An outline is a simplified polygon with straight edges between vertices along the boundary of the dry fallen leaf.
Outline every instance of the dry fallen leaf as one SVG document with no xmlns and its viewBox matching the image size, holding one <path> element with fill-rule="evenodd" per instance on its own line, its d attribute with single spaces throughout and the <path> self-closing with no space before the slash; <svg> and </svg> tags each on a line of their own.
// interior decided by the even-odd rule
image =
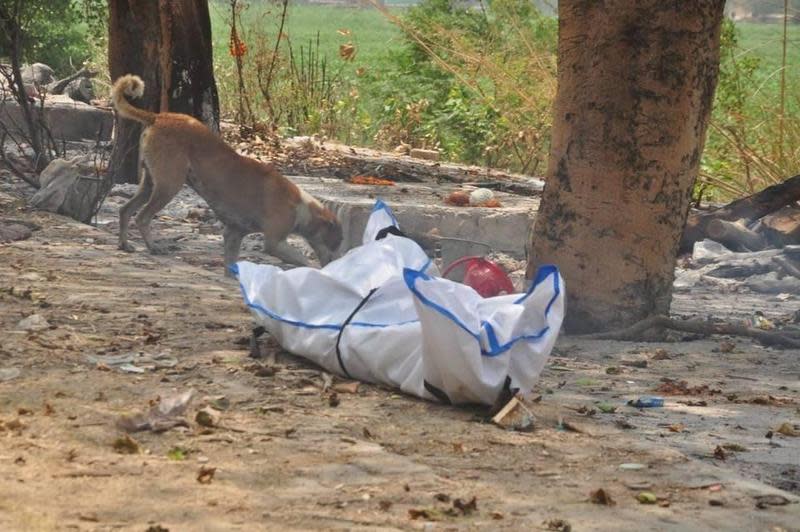
<svg viewBox="0 0 800 532">
<path fill-rule="evenodd" d="M 719 394 L 721 390 L 712 389 L 706 384 L 695 386 L 690 386 L 686 380 L 677 380 L 665 378 L 663 383 L 654 390 L 665 395 L 687 395 L 691 396 L 696 395 L 710 395 Z"/>
<path fill-rule="evenodd" d="M 389 186 L 394 186 L 395 182 L 391 180 L 367 175 L 357 175 L 348 179 L 347 182 L 351 184 L 362 185 Z"/>
<path fill-rule="evenodd" d="M 426 521 L 437 521 L 441 520 L 441 516 L 440 516 L 438 511 L 434 509 L 408 509 L 409 519 L 415 520 L 422 519 Z"/>
<path fill-rule="evenodd" d="M 340 57 L 346 61 L 350 61 L 354 59 L 356 52 L 355 46 L 351 43 L 348 43 L 340 45 L 339 50 Z"/>
<path fill-rule="evenodd" d="M 547 530 L 559 532 L 571 532 L 572 530 L 571 524 L 566 521 L 562 519 L 551 519 L 544 522 L 543 525 Z"/>
<path fill-rule="evenodd" d="M 198 411 L 195 417 L 195 421 L 200 425 L 204 427 L 209 427 L 209 428 L 218 426 L 221 418 L 221 412 L 209 407 L 207 407 Z"/>
<path fill-rule="evenodd" d="M 473 496 L 470 500 L 466 502 L 459 498 L 455 499 L 453 502 L 453 509 L 457 510 L 463 515 L 468 515 L 472 513 L 477 510 L 477 497 Z"/>
<path fill-rule="evenodd" d="M 340 402 L 340 400 L 337 393 L 333 392 L 329 395 L 328 399 L 328 403 L 330 407 L 335 407 L 339 406 Z"/>
<path fill-rule="evenodd" d="M 796 429 L 791 423 L 784 422 L 774 431 L 785 436 L 794 437 L 800 437 L 800 430 Z"/>
<path fill-rule="evenodd" d="M 653 354 L 652 360 L 668 360 L 672 358 L 670 354 L 665 349 L 661 348 L 654 350 L 654 356 Z"/>
<path fill-rule="evenodd" d="M 139 454 L 141 450 L 139 443 L 126 433 L 125 435 L 119 437 L 113 442 L 112 447 L 115 451 L 121 454 Z"/>
<path fill-rule="evenodd" d="M 733 352 L 736 347 L 736 343 L 728 340 L 724 340 L 720 342 L 718 349 L 720 353 L 729 353 Z"/>
<path fill-rule="evenodd" d="M 203 465 L 200 469 L 197 476 L 197 481 L 202 484 L 210 484 L 214 478 L 215 474 L 217 468 Z"/>
<path fill-rule="evenodd" d="M 785 497 L 781 495 L 773 494 L 766 495 L 762 495 L 754 497 L 756 501 L 756 507 L 759 509 L 764 509 L 770 506 L 781 506 L 788 505 L 790 501 Z"/>
<path fill-rule="evenodd" d="M 602 488 L 596 490 L 591 493 L 589 499 L 591 503 L 608 506 L 613 506 L 616 504 L 607 491 Z"/>
<path fill-rule="evenodd" d="M 722 448 L 727 451 L 736 452 L 747 452 L 748 450 L 747 448 L 739 444 L 735 443 L 727 443 L 722 445 Z"/>
<path fill-rule="evenodd" d="M 0 430 L 5 430 L 20 431 L 26 428 L 26 425 L 17 418 L 13 420 L 6 422 L 0 422 Z"/>
</svg>

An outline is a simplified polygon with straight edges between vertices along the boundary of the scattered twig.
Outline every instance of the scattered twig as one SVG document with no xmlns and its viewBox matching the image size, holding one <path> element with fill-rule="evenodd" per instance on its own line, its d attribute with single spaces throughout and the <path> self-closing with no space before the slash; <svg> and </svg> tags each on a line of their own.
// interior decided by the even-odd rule
<svg viewBox="0 0 800 532">
<path fill-rule="evenodd" d="M 655 328 L 668 329 L 703 335 L 727 335 L 749 337 L 757 340 L 765 345 L 795 348 L 800 348 L 800 339 L 793 338 L 791 334 L 774 331 L 767 331 L 741 325 L 725 323 L 714 323 L 698 320 L 676 320 L 663 315 L 657 315 L 642 320 L 629 327 L 613 331 L 583 335 L 578 336 L 579 338 L 599 340 L 621 340 L 625 341 L 642 340 L 645 332 Z"/>
</svg>

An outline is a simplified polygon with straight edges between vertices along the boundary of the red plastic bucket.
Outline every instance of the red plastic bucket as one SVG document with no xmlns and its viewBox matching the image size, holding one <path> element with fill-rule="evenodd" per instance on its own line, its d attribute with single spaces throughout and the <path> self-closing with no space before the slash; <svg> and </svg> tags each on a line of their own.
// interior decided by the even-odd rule
<svg viewBox="0 0 800 532">
<path fill-rule="evenodd" d="M 460 265 L 464 264 L 464 274 L 463 283 L 471 287 L 483 297 L 491 297 L 503 294 L 510 294 L 514 292 L 514 288 L 512 282 L 506 274 L 499 266 L 485 258 L 476 256 L 469 256 L 460 258 L 449 265 L 441 275 L 445 277 L 455 268 Z"/>
</svg>

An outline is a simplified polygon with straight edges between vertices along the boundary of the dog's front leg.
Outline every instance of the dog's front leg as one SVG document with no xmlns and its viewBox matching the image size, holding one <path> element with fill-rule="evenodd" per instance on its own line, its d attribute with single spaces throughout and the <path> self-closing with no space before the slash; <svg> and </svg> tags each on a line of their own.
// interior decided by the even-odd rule
<svg viewBox="0 0 800 532">
<path fill-rule="evenodd" d="M 225 275 L 228 277 L 234 277 L 229 268 L 237 262 L 242 240 L 246 233 L 235 227 L 226 225 L 223 233 L 224 249 Z"/>
<path fill-rule="evenodd" d="M 275 257 L 287 263 L 300 266 L 311 266 L 308 260 L 300 251 L 293 247 L 284 240 L 277 242 L 271 242 L 265 235 L 264 244 L 266 253 Z"/>
</svg>

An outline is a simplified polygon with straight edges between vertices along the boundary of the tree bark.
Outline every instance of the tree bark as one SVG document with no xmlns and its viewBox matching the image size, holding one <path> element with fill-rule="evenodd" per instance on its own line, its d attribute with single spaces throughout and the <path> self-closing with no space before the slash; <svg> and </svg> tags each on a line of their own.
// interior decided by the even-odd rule
<svg viewBox="0 0 800 532">
<path fill-rule="evenodd" d="M 130 73 L 139 75 L 145 82 L 145 95 L 136 105 L 154 111 L 169 111 L 189 114 L 199 119 L 215 132 L 219 132 L 219 102 L 213 71 L 211 30 L 208 2 L 204 0 L 129 0 L 109 0 L 109 66 L 112 79 Z M 111 156 L 110 170 L 116 182 L 137 182 L 138 144 L 142 126 L 130 120 L 117 120 L 114 149 Z"/>
<path fill-rule="evenodd" d="M 627 326 L 649 316 L 669 313 L 676 255 L 698 169 L 718 75 L 720 30 L 725 0 L 697 0 L 693 2 L 564 0 L 559 3 L 558 83 L 550 157 L 542 203 L 532 233 L 527 277 L 532 277 L 538 264 L 553 263 L 559 266 L 565 281 L 569 302 L 565 325 L 567 332 L 590 332 Z"/>
</svg>

